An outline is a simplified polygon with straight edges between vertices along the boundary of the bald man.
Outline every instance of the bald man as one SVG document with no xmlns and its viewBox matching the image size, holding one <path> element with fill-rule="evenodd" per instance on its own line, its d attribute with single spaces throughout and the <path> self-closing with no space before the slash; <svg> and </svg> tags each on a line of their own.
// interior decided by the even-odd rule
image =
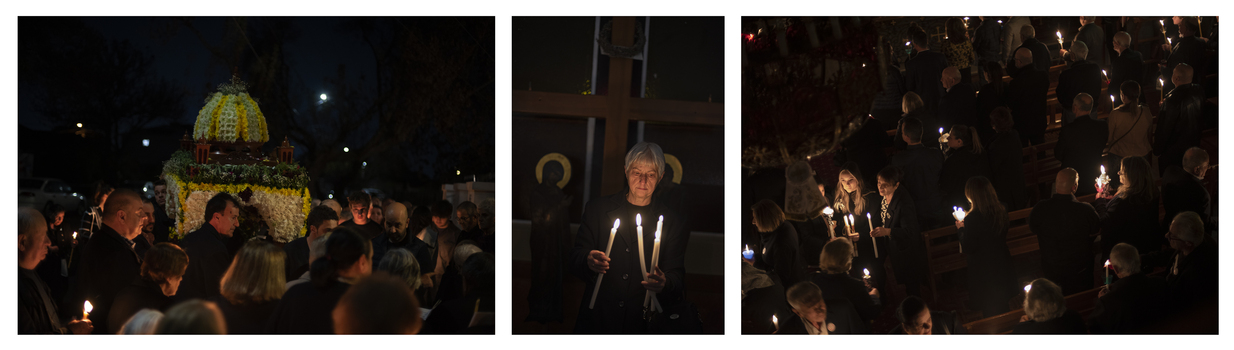
<svg viewBox="0 0 1234 350">
<path fill-rule="evenodd" d="M 56 304 L 51 296 L 51 291 L 34 270 L 41 261 L 46 257 L 51 241 L 47 235 L 48 226 L 41 212 L 31 208 L 20 208 L 18 213 L 19 237 L 18 251 L 19 267 L 17 290 L 18 302 L 17 310 L 18 318 L 18 334 L 89 334 L 92 330 L 90 321 L 76 320 L 65 322 L 61 320 Z"/>
<path fill-rule="evenodd" d="M 1019 68 L 1012 75 L 1013 79 L 1009 84 L 1006 92 L 1007 100 L 1007 105 L 1012 112 L 1015 128 L 1021 139 L 1021 146 L 1035 145 L 1043 143 L 1046 124 L 1046 97 L 1048 93 L 1050 82 L 1046 71 L 1027 68 L 1035 63 L 1033 52 L 1027 48 L 1021 47 L 1015 54 L 1014 65 Z"/>
<path fill-rule="evenodd" d="M 1100 220 L 1095 210 L 1090 204 L 1078 201 L 1074 194 L 1077 189 L 1079 177 L 1075 169 L 1065 168 L 1057 174 L 1055 182 L 1055 193 L 1049 198 L 1038 203 L 1032 210 L 1029 219 L 1030 230 L 1037 235 L 1044 277 L 1059 284 L 1065 296 L 1093 288 L 1093 255 L 1090 250 L 1094 237 L 1100 229 Z"/>
<path fill-rule="evenodd" d="M 1059 103 L 1064 109 L 1064 124 L 1069 124 L 1075 119 L 1076 115 L 1072 108 L 1074 98 L 1081 93 L 1085 93 L 1094 98 L 1107 98 L 1101 95 L 1102 85 L 1105 79 L 1101 68 L 1095 61 L 1087 59 L 1091 49 L 1082 41 L 1074 41 L 1069 55 L 1071 62 L 1068 68 L 1060 72 L 1056 89 L 1056 93 Z"/>
<path fill-rule="evenodd" d="M 1062 167 L 1069 167 L 1077 170 L 1080 175 L 1080 187 L 1076 194 L 1085 195 L 1096 192 L 1094 185 L 1096 177 L 1100 175 L 1100 167 L 1103 161 L 1102 152 L 1105 147 L 1109 133 L 1108 123 L 1104 120 L 1095 119 L 1091 114 L 1096 105 L 1094 98 L 1087 93 L 1080 93 L 1073 98 L 1072 111 L 1076 116 L 1074 121 L 1061 127 L 1054 151 L 1055 156 L 1060 162 Z"/>
<path fill-rule="evenodd" d="M 408 212 L 403 204 L 394 201 L 384 210 L 385 224 L 382 232 L 372 240 L 374 264 L 379 264 L 388 251 L 399 248 L 405 249 L 412 253 L 419 264 L 421 271 L 432 273 L 436 266 L 436 251 L 430 246 L 415 235 L 408 234 L 409 224 Z M 422 282 L 431 280 L 423 277 Z"/>
<path fill-rule="evenodd" d="M 1181 166 L 1171 166 L 1165 170 L 1165 174 L 1162 178 L 1162 198 L 1166 215 L 1162 226 L 1167 228 L 1172 218 L 1182 212 L 1189 211 L 1197 213 L 1205 225 L 1205 232 L 1215 231 L 1215 225 L 1211 221 L 1211 198 L 1210 194 L 1202 181 L 1209 167 L 1209 154 L 1204 150 L 1197 147 L 1192 147 L 1185 152 Z"/>
<path fill-rule="evenodd" d="M 962 80 L 960 70 L 952 65 L 943 70 L 940 80 L 945 90 L 939 102 L 938 126 L 949 129 L 956 124 L 972 126 L 976 124 L 976 92 L 970 83 Z"/>
<path fill-rule="evenodd" d="M 117 189 L 109 197 L 103 211 L 103 224 L 99 231 L 95 233 L 84 248 L 79 283 L 76 296 L 66 308 L 71 308 L 75 314 L 79 314 L 84 301 L 89 300 L 93 307 L 90 318 L 93 322 L 95 334 L 104 334 L 111 328 L 107 322 L 113 299 L 119 290 L 133 282 L 140 274 L 141 258 L 135 251 L 133 239 L 140 235 L 145 214 L 142 208 L 142 201 L 136 192 L 126 189 Z"/>
<path fill-rule="evenodd" d="M 1036 34 L 1034 26 L 1027 24 L 1014 28 L 1010 28 L 1007 30 L 1017 30 L 1020 35 L 1021 43 L 1014 51 L 1016 53 L 1010 55 L 1018 55 L 1018 49 L 1028 49 L 1030 58 L 1029 61 L 1033 69 L 1043 72 L 1048 72 L 1051 64 L 1051 55 L 1046 45 L 1034 37 Z M 1008 75 L 1015 76 L 1023 65 L 1016 64 L 1017 58 L 1014 57 L 1006 64 Z"/>
<path fill-rule="evenodd" d="M 1131 37 L 1129 33 L 1125 32 L 1117 32 L 1113 38 L 1113 45 L 1116 55 L 1111 57 L 1111 68 L 1108 73 L 1109 77 L 1109 90 L 1115 90 L 1122 85 L 1123 82 L 1128 80 L 1141 81 L 1144 74 L 1143 61 L 1143 55 L 1131 47 Z M 1122 105 L 1121 95 L 1117 93 L 1113 93 L 1116 100 L 1115 105 Z"/>
<path fill-rule="evenodd" d="M 1185 152 L 1189 148 L 1199 146 L 1202 131 L 1205 127 L 1202 122 L 1202 109 L 1205 94 L 1202 86 L 1193 82 L 1194 71 L 1190 65 L 1180 63 L 1173 71 L 1173 75 L 1171 79 L 1177 87 L 1172 90 L 1165 96 L 1157 121 L 1153 143 L 1153 153 L 1159 156 L 1158 162 L 1160 174 L 1164 173 L 1165 169 L 1174 165 L 1180 165 Z"/>
</svg>

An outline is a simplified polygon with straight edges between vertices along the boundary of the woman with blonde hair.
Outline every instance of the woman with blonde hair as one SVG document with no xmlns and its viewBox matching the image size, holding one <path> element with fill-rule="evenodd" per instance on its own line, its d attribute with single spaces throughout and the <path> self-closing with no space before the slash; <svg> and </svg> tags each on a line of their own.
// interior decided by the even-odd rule
<svg viewBox="0 0 1234 350">
<path fill-rule="evenodd" d="M 1008 302 L 1016 293 L 1011 255 L 1006 244 L 1006 237 L 1009 227 L 1009 215 L 998 199 L 992 184 L 984 177 L 977 176 L 968 180 L 965 189 L 965 194 L 971 206 L 963 220 L 954 221 L 960 238 L 961 249 L 967 261 L 967 287 L 970 303 L 987 318 L 1008 311 Z"/>
<path fill-rule="evenodd" d="M 1123 242 L 1133 245 L 1142 255 L 1158 251 L 1166 243 L 1162 235 L 1158 231 L 1160 227 L 1158 222 L 1160 193 L 1155 183 L 1153 170 L 1145 158 L 1137 156 L 1122 158 L 1121 167 L 1117 173 L 1121 183 L 1116 192 L 1107 188 L 1098 195 L 1098 199 L 1093 204 L 1101 220 L 1102 244 L 1102 259 L 1108 258 L 1109 253 L 1115 244 Z"/>
<path fill-rule="evenodd" d="M 238 252 L 220 282 L 220 295 L 214 298 L 226 321 L 228 334 L 256 334 L 263 333 L 264 322 L 270 315 L 285 291 L 284 263 L 286 256 L 283 250 L 267 242 L 256 240 L 249 240 Z"/>
<path fill-rule="evenodd" d="M 768 199 L 763 199 L 750 208 L 753 212 L 753 223 L 758 231 L 759 245 L 755 251 L 761 253 L 761 259 L 756 259 L 756 267 L 766 270 L 770 274 L 777 276 L 783 285 L 794 285 L 801 280 L 804 268 L 804 263 L 799 253 L 798 234 L 794 227 L 786 221 L 783 211 L 776 203 Z"/>
<path fill-rule="evenodd" d="M 809 280 L 818 286 L 822 292 L 823 298 L 828 300 L 847 299 L 854 307 L 862 321 L 868 323 L 876 318 L 881 310 L 880 305 L 875 303 L 873 299 L 879 297 L 878 290 L 866 285 L 863 281 L 848 275 L 853 267 L 853 245 L 849 240 L 842 238 L 835 238 L 826 244 L 819 258 L 819 267 L 821 272 L 809 276 Z M 866 271 L 871 269 L 867 267 L 858 266 Z"/>
<path fill-rule="evenodd" d="M 853 230 L 858 236 L 851 244 L 855 250 L 857 263 L 861 266 L 871 270 L 873 286 L 881 286 L 886 278 L 883 271 L 889 245 L 888 238 L 884 237 L 873 239 L 869 235 L 881 220 L 881 204 L 882 198 L 865 181 L 859 168 L 855 163 L 849 162 L 844 165 L 839 173 L 834 198 L 836 225 L 836 237 L 844 237 L 846 228 L 843 218 L 851 214 L 854 220 Z M 875 246 L 879 248 L 876 255 Z"/>
</svg>

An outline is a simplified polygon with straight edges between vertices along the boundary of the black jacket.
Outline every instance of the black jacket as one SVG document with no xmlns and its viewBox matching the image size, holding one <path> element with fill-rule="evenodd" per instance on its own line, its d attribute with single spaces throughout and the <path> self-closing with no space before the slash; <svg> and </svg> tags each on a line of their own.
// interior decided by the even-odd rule
<svg viewBox="0 0 1234 350">
<path fill-rule="evenodd" d="M 1073 194 L 1054 194 L 1051 198 L 1041 201 L 1033 208 L 1029 218 L 1029 228 L 1038 238 L 1042 268 L 1045 277 L 1059 285 L 1064 295 L 1068 295 L 1091 289 L 1093 285 L 1093 257 L 1091 252 L 1093 237 L 1101 228 L 1099 216 L 1091 204 L 1077 201 Z"/>
<path fill-rule="evenodd" d="M 589 334 L 600 333 L 646 333 L 646 321 L 642 319 L 643 310 L 642 306 L 646 290 L 641 283 L 634 211 L 643 214 L 644 249 L 646 263 L 650 265 L 656 223 L 660 214 L 665 216 L 661 242 L 659 266 L 667 280 L 666 286 L 657 296 L 662 307 L 667 308 L 683 299 L 685 270 L 684 263 L 690 233 L 685 230 L 685 216 L 678 214 L 675 210 L 654 201 L 646 207 L 634 207 L 625 200 L 627 190 L 617 194 L 593 199 L 587 205 L 566 264 L 568 272 L 585 282 L 584 290 L 575 327 L 575 333 Z M 598 274 L 589 269 L 586 260 L 591 250 L 605 251 L 614 221 L 619 217 L 622 221 L 609 255 L 611 261 L 601 285 L 594 309 L 588 308 Z"/>
<path fill-rule="evenodd" d="M 1030 321 L 1022 322 L 1016 325 L 1012 331 L 1012 334 L 1087 334 L 1087 328 L 1082 317 L 1075 311 L 1068 309 L 1062 316 L 1043 322 Z"/>
<path fill-rule="evenodd" d="M 350 284 L 339 282 L 329 284 L 326 288 L 319 288 L 310 282 L 296 285 L 286 291 L 265 324 L 265 334 L 334 334 L 332 313 L 340 298 L 349 288 Z"/>
<path fill-rule="evenodd" d="M 975 154 L 972 147 L 966 146 L 959 149 L 952 150 L 948 153 L 947 158 L 943 164 L 939 178 L 939 192 L 943 199 L 943 205 L 947 208 L 958 206 L 969 208 L 969 203 L 965 194 L 965 185 L 971 177 L 981 176 L 988 179 L 992 177 L 988 159 L 985 154 Z"/>
<path fill-rule="evenodd" d="M 1072 109 L 1074 98 L 1081 93 L 1087 93 L 1093 98 L 1094 108 L 1099 102 L 1107 97 L 1101 94 L 1102 85 L 1105 78 L 1102 73 L 1102 69 L 1094 61 L 1082 60 L 1073 63 L 1059 74 L 1056 92 L 1059 104 L 1068 112 Z"/>
<path fill-rule="evenodd" d="M 938 110 L 938 122 L 939 126 L 949 129 L 956 124 L 962 124 L 968 126 L 975 126 L 978 118 L 976 109 L 977 105 L 976 100 L 976 93 L 971 84 L 962 82 L 953 86 L 949 91 L 945 91 L 940 98 Z M 985 116 L 988 121 L 988 114 Z"/>
<path fill-rule="evenodd" d="M 1093 204 L 1101 218 L 1102 228 L 1102 260 L 1107 257 L 1113 246 L 1118 243 L 1127 243 L 1136 247 L 1140 254 L 1147 254 L 1159 251 L 1166 243 L 1164 232 L 1160 231 L 1158 224 L 1159 206 L 1159 197 L 1146 198 L 1143 194 L 1126 198 L 1100 199 Z"/>
<path fill-rule="evenodd" d="M 282 247 L 286 255 L 285 262 L 285 277 L 290 280 L 308 271 L 309 264 L 310 252 L 307 240 L 307 235 L 293 240 Z M 381 260 L 375 259 L 374 258 L 374 265 Z M 376 245 L 373 250 L 376 251 Z"/>
<path fill-rule="evenodd" d="M 195 298 L 207 299 L 220 294 L 220 281 L 230 265 L 232 257 L 225 243 L 226 238 L 221 236 L 210 223 L 204 223 L 199 229 L 190 233 L 180 241 L 180 245 L 185 251 L 189 258 L 189 263 L 178 291 L 174 297 L 178 302 Z"/>
<path fill-rule="evenodd" d="M 1160 156 L 1159 164 L 1162 169 L 1171 165 L 1179 164 L 1188 147 L 1199 146 L 1203 127 L 1201 118 L 1204 95 L 1203 87 L 1197 84 L 1187 84 L 1171 90 L 1166 96 L 1159 113 L 1153 139 L 1153 153 Z"/>
<path fill-rule="evenodd" d="M 864 122 L 859 130 L 841 143 L 843 151 L 836 154 L 836 164 L 843 164 L 848 161 L 855 162 L 862 173 L 865 183 L 871 183 L 876 177 L 877 172 L 888 164 L 885 148 L 892 146 L 891 139 L 886 135 L 886 131 L 894 126 L 885 125 L 873 118 L 863 118 Z"/>
<path fill-rule="evenodd" d="M 1043 134 L 1046 127 L 1047 96 L 1050 84 L 1047 72 L 1043 70 L 1022 69 L 1015 73 L 1007 88 L 1007 105 L 1013 113 L 1014 127 L 1022 137 L 1030 137 Z"/>
<path fill-rule="evenodd" d="M 942 71 L 949 66 L 944 54 L 930 50 L 919 52 L 906 62 L 905 80 L 907 90 L 914 92 L 919 95 L 928 111 L 936 111 L 943 91 L 940 79 Z M 934 120 L 923 120 L 925 125 L 933 125 Z"/>
<path fill-rule="evenodd" d="M 938 188 L 939 178 L 944 161 L 943 153 L 935 148 L 930 148 L 920 145 L 913 145 L 898 153 L 893 157 L 891 165 L 896 166 L 902 171 L 901 184 L 914 201 L 916 213 L 915 219 L 922 220 L 913 224 L 929 224 L 940 220 L 941 214 L 944 210 Z M 919 227 L 924 228 L 925 225 Z"/>
<path fill-rule="evenodd" d="M 884 221 L 882 226 L 891 229 L 890 239 L 887 250 L 892 263 L 896 281 L 901 284 L 918 283 L 925 281 L 927 264 L 925 245 L 917 219 L 917 210 L 913 199 L 902 184 L 895 192 L 889 204 L 887 212 L 890 216 L 889 220 Z"/>
<path fill-rule="evenodd" d="M 1086 44 L 1088 51 L 1086 59 L 1098 65 L 1105 65 L 1105 61 L 1106 49 L 1104 32 L 1100 25 L 1093 23 L 1082 26 L 1072 41 L 1081 41 Z"/>
<path fill-rule="evenodd" d="M 232 303 L 224 297 L 220 295 L 212 299 L 217 305 L 222 313 L 227 327 L 227 334 L 264 334 L 265 330 L 265 324 L 277 306 L 279 300 L 273 300 L 257 303 L 246 303 L 237 305 Z"/>
<path fill-rule="evenodd" d="M 1009 212 L 1025 208 L 1028 203 L 1028 197 L 1026 191 L 1026 182 L 1023 169 L 1023 155 L 1018 132 L 1013 129 L 995 134 L 986 151 L 990 165 L 991 180 L 999 199 L 1006 207 Z"/>
<path fill-rule="evenodd" d="M 1172 77 L 1174 68 L 1181 63 L 1185 63 L 1193 67 L 1193 82 L 1201 80 L 1208 74 L 1204 66 L 1205 58 L 1206 43 L 1194 36 L 1183 38 L 1174 37 L 1174 45 L 1166 61 L 1166 67 L 1161 71 L 1161 75 L 1164 79 L 1167 89 L 1174 87 L 1169 77 Z"/>
<path fill-rule="evenodd" d="M 19 334 L 63 334 L 68 332 L 59 319 L 57 306 L 52 299 L 49 288 L 34 271 L 19 268 L 17 289 L 18 303 L 17 309 L 18 319 L 17 325 Z"/>
<path fill-rule="evenodd" d="M 428 318 L 424 321 L 423 326 L 419 334 L 456 334 L 465 330 L 470 322 L 474 314 L 478 299 L 476 296 L 467 296 L 444 302 L 432 310 Z"/>
<path fill-rule="evenodd" d="M 1007 99 L 1008 83 L 1003 82 L 1001 78 L 997 78 L 994 82 L 984 85 L 977 94 L 976 101 L 975 120 L 973 125 L 977 130 L 983 144 L 985 145 L 992 141 L 995 131 L 993 130 L 989 116 L 994 109 L 1007 106 Z M 995 90 L 995 85 L 1000 86 L 998 91 Z"/>
<path fill-rule="evenodd" d="M 139 278 L 141 260 L 124 238 L 108 225 L 104 224 L 95 233 L 86 247 L 82 257 L 81 272 L 83 296 L 90 301 L 94 309 L 89 317 L 93 323 L 95 334 L 106 334 L 110 329 L 108 322 L 111 308 L 118 292 Z M 82 304 L 80 300 L 74 303 L 78 312 Z"/>
<path fill-rule="evenodd" d="M 352 219 L 339 224 L 340 227 L 347 227 L 353 229 L 357 232 L 362 234 L 365 238 L 371 240 L 381 233 L 383 231 L 382 226 L 371 220 L 367 221 L 365 225 L 358 225 Z"/>
<path fill-rule="evenodd" d="M 986 318 L 1008 311 L 1008 301 L 1017 293 L 1015 275 L 1009 250 L 1006 243 L 1006 238 L 1009 223 L 996 229 L 994 217 L 990 214 L 973 210 L 964 220 L 965 227 L 959 229 L 958 233 L 967 265 L 967 287 L 971 305 L 983 312 Z"/>
<path fill-rule="evenodd" d="M 1076 195 L 1085 195 L 1097 192 L 1094 186 L 1096 177 L 1100 176 L 1100 167 L 1103 163 L 1102 152 L 1106 145 L 1109 132 L 1107 121 L 1092 119 L 1092 115 L 1086 116 L 1077 116 L 1073 122 L 1065 125 L 1060 129 L 1057 143 L 1054 152 L 1055 158 L 1059 160 L 1063 168 L 1070 167 L 1077 171 L 1079 179 Z"/>
<path fill-rule="evenodd" d="M 805 264 L 800 253 L 798 235 L 792 225 L 786 221 L 772 232 L 760 232 L 761 254 L 761 266 L 755 266 L 767 271 L 771 274 L 777 275 L 783 285 L 791 286 L 801 281 Z"/>
<path fill-rule="evenodd" d="M 1011 57 L 1005 65 L 1008 74 L 1013 76 L 1021 70 L 1016 67 L 1014 60 L 1014 52 L 1021 48 L 1027 48 L 1032 52 L 1033 58 L 1033 63 L 1032 67 L 1036 70 L 1044 73 L 1048 72 L 1052 63 L 1050 52 L 1046 45 L 1034 38 L 1025 38 L 1019 47 L 1007 54 Z"/>
<path fill-rule="evenodd" d="M 873 299 L 868 293 L 864 282 L 845 274 L 812 273 L 807 278 L 821 289 L 824 300 L 844 299 L 853 305 L 862 321 L 868 323 L 877 318 L 881 310 L 881 305 L 875 304 Z"/>
<path fill-rule="evenodd" d="M 983 21 L 979 27 L 974 30 L 973 44 L 973 48 L 977 56 L 978 63 L 991 62 L 996 62 L 1001 60 L 1000 51 L 1001 51 L 1002 25 L 991 18 Z"/>
<path fill-rule="evenodd" d="M 1138 273 L 1118 280 L 1109 285 L 1109 292 L 1097 300 L 1094 311 L 1089 315 L 1089 329 L 1095 334 L 1138 334 L 1153 333 L 1152 327 L 1161 320 L 1165 307 L 1165 280 L 1159 277 L 1149 277 L 1142 273 Z"/>
<path fill-rule="evenodd" d="M 790 224 L 797 233 L 799 244 L 798 254 L 800 254 L 802 262 L 807 266 L 817 264 L 818 257 L 821 253 L 824 246 L 830 239 L 830 233 L 822 215 L 803 221 L 786 220 L 786 224 Z M 836 226 L 838 231 L 840 226 Z"/>
<path fill-rule="evenodd" d="M 1169 295 L 1167 299 L 1173 301 L 1175 305 L 1175 310 L 1183 311 L 1197 305 L 1204 305 L 1211 301 L 1215 301 L 1218 295 L 1218 249 L 1217 242 L 1207 237 L 1192 253 L 1179 259 L 1178 268 L 1179 274 L 1169 273 L 1166 278 L 1166 288 Z"/>
<path fill-rule="evenodd" d="M 162 312 L 167 310 L 173 303 L 171 298 L 165 295 L 159 285 L 154 281 L 144 278 L 139 278 L 131 284 L 123 289 L 117 294 L 111 311 L 108 317 L 109 334 L 115 334 L 119 332 L 127 320 L 142 309 L 151 309 Z"/>
<path fill-rule="evenodd" d="M 741 300 L 742 334 L 767 334 L 776 331 L 772 322 L 772 315 L 779 320 L 787 320 L 793 315 L 786 300 L 785 288 L 777 282 L 769 286 L 749 290 Z"/>
<path fill-rule="evenodd" d="M 390 250 L 402 248 L 408 250 L 416 259 L 422 273 L 428 273 L 436 270 L 436 250 L 415 235 L 410 233 L 406 234 L 403 240 L 398 242 L 391 242 L 387 233 L 383 232 L 372 240 L 373 258 L 374 265 L 378 264 Z"/>
<path fill-rule="evenodd" d="M 1130 49 L 1126 49 L 1120 54 L 1115 56 L 1111 56 L 1111 69 L 1108 73 L 1110 82 L 1108 90 L 1121 104 L 1121 84 L 1126 81 L 1132 81 L 1141 82 L 1144 78 L 1143 57 L 1141 53 Z"/>
<path fill-rule="evenodd" d="M 851 303 L 846 299 L 824 299 L 824 302 L 827 306 L 827 313 L 826 324 L 835 324 L 835 331 L 829 331 L 828 334 L 868 334 L 869 330 L 867 325 L 863 323 Z M 785 320 L 780 320 L 778 334 L 809 334 L 806 330 L 806 326 L 802 319 L 794 313 L 791 313 L 792 316 Z"/>
<path fill-rule="evenodd" d="M 1166 215 L 1163 219 L 1161 227 L 1167 230 L 1174 217 L 1181 212 L 1190 211 L 1197 213 L 1206 225 L 1206 231 L 1210 232 L 1214 230 L 1210 221 L 1211 213 L 1211 196 L 1201 180 L 1177 166 L 1168 167 L 1162 180 L 1162 197 Z"/>
<path fill-rule="evenodd" d="M 944 335 L 967 334 L 968 330 L 960 323 L 955 311 L 930 311 L 933 328 L 931 334 L 934 335 Z M 903 324 L 899 323 L 887 334 L 904 335 Z"/>
</svg>

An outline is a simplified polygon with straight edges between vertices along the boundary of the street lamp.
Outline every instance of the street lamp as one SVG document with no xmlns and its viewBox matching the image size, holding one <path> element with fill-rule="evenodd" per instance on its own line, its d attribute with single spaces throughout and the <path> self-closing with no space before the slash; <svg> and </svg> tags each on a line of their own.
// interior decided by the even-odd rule
<svg viewBox="0 0 1234 350">
<path fill-rule="evenodd" d="M 367 162 L 362 162 L 362 167 L 366 167 L 367 166 Z"/>
<path fill-rule="evenodd" d="M 149 139 L 142 139 L 142 145 L 145 147 L 149 147 L 150 142 Z"/>
<path fill-rule="evenodd" d="M 326 101 L 328 98 L 327 94 L 324 94 L 324 93 L 320 95 L 320 99 L 323 101 Z"/>
<path fill-rule="evenodd" d="M 343 151 L 346 153 L 347 152 L 349 152 L 349 148 L 347 147 L 343 147 Z"/>
<path fill-rule="evenodd" d="M 461 171 L 460 170 L 456 170 L 456 175 L 461 175 Z"/>
</svg>

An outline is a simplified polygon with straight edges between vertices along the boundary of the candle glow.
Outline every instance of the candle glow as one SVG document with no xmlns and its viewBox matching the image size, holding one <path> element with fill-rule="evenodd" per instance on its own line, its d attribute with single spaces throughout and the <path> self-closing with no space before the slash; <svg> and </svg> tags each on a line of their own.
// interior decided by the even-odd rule
<svg viewBox="0 0 1234 350">
<path fill-rule="evenodd" d="M 1024 286 L 1024 290 L 1026 293 L 1030 291 L 1031 289 L 1031 284 Z"/>
<path fill-rule="evenodd" d="M 953 205 L 953 217 L 958 221 L 963 221 L 966 215 L 966 213 L 964 212 L 963 208 L 959 207 L 954 207 Z"/>
<path fill-rule="evenodd" d="M 822 212 L 829 217 L 830 217 L 834 214 L 834 210 L 830 207 L 828 206 L 824 208 Z"/>
<path fill-rule="evenodd" d="M 88 300 L 84 302 L 83 309 L 83 320 L 89 319 L 88 318 L 89 314 L 93 309 L 92 305 Z"/>
</svg>

